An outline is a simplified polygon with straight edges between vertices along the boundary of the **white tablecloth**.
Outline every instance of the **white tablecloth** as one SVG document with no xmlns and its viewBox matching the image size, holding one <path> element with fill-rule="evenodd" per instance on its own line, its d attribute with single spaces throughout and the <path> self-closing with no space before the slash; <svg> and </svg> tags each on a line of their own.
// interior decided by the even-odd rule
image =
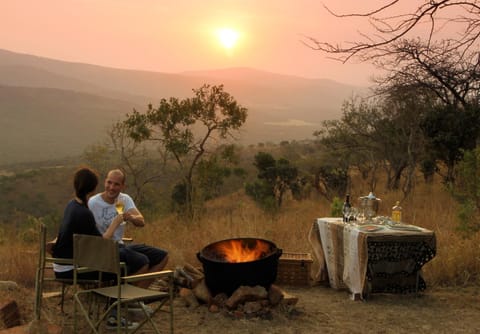
<svg viewBox="0 0 480 334">
<path fill-rule="evenodd" d="M 368 254 L 367 239 L 372 240 L 388 241 L 399 237 L 425 238 L 429 243 L 433 243 L 432 247 L 435 248 L 435 240 L 433 232 L 424 228 L 416 227 L 417 230 L 398 230 L 380 226 L 378 231 L 371 231 L 365 230 L 365 226 L 344 224 L 341 218 L 337 218 L 325 217 L 316 219 L 313 224 L 309 236 L 309 240 L 313 250 L 314 255 L 318 261 L 319 266 L 317 272 L 312 275 L 314 280 L 320 281 L 328 279 L 331 287 L 337 289 L 348 288 L 353 296 L 361 298 L 366 288 L 366 282 L 368 259 Z"/>
</svg>

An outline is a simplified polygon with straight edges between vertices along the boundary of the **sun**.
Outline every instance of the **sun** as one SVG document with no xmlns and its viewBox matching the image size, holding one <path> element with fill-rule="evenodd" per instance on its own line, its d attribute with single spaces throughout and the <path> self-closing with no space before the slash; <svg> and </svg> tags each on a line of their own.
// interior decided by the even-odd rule
<svg viewBox="0 0 480 334">
<path fill-rule="evenodd" d="M 231 49 L 234 48 L 237 43 L 239 37 L 239 33 L 235 30 L 230 28 L 221 28 L 216 31 L 216 33 L 219 41 L 223 47 L 227 49 Z"/>
</svg>

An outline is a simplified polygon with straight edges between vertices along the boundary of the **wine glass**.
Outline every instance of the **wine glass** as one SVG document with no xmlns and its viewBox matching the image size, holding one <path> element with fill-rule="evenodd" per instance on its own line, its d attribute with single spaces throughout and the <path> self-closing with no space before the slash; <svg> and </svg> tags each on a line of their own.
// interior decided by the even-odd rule
<svg viewBox="0 0 480 334">
<path fill-rule="evenodd" d="M 123 201 L 122 200 L 117 198 L 117 200 L 115 202 L 115 208 L 117 212 L 119 215 L 124 213 L 124 209 L 125 205 Z M 124 221 L 120 224 L 123 225 L 127 223 Z"/>
<path fill-rule="evenodd" d="M 352 225 L 356 224 L 356 222 L 358 218 L 359 213 L 359 209 L 355 207 L 351 207 L 350 214 L 350 222 Z"/>
<path fill-rule="evenodd" d="M 365 210 L 365 214 L 367 222 L 371 223 L 373 218 L 375 215 L 375 211 L 372 207 L 368 206 L 367 206 Z"/>
<path fill-rule="evenodd" d="M 364 224 L 366 217 L 365 212 L 365 208 L 361 208 L 357 210 L 356 218 L 357 224 L 361 225 Z"/>
</svg>

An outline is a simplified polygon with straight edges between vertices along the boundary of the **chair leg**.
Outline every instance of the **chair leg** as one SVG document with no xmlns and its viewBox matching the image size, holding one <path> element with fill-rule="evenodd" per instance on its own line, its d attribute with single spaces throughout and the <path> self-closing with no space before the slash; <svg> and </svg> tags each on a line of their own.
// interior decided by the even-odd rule
<svg viewBox="0 0 480 334">
<path fill-rule="evenodd" d="M 144 315 L 144 318 L 138 325 L 130 334 L 133 334 L 137 332 L 137 330 L 141 329 L 146 322 L 149 322 L 152 327 L 154 331 L 154 333 L 160 334 L 160 331 L 154 322 L 152 318 L 152 317 L 160 311 L 160 309 L 164 303 L 165 302 L 160 302 L 160 304 L 154 309 L 153 314 L 149 314 L 144 306 L 139 303 Z M 126 303 L 126 310 L 128 313 L 128 306 Z"/>
<path fill-rule="evenodd" d="M 76 293 L 74 296 L 74 333 L 77 333 L 78 329 L 78 318 L 77 320 L 78 312 L 78 307 L 80 310 L 80 315 L 84 315 L 83 316 L 90 327 L 90 331 L 97 334 L 100 332 L 99 328 L 101 323 L 105 318 L 107 314 L 106 311 L 100 318 L 98 315 L 98 310 L 94 320 L 90 317 L 92 310 L 92 300 L 95 300 L 94 303 L 97 303 L 97 297 L 90 293 L 86 296 L 81 293 Z M 83 305 L 82 298 L 87 300 L 88 305 L 88 309 Z"/>
<path fill-rule="evenodd" d="M 39 256 L 36 274 L 35 296 L 35 300 L 34 311 L 36 320 L 40 320 L 41 314 L 41 307 L 43 295 L 44 274 L 45 264 L 45 247 L 44 247 L 46 240 L 46 229 L 45 225 L 41 224 L 40 229 L 40 235 Z"/>
<path fill-rule="evenodd" d="M 169 300 L 170 320 L 170 333 L 173 334 L 174 332 L 174 313 L 173 304 L 174 290 L 173 292 L 174 286 L 174 281 L 172 276 L 169 283 Z"/>
<path fill-rule="evenodd" d="M 41 309 L 43 289 L 43 270 L 44 269 L 41 268 L 37 269 L 36 277 L 35 296 L 35 306 L 34 310 L 35 314 L 35 318 L 36 320 L 40 320 L 41 314 Z"/>
<path fill-rule="evenodd" d="M 68 286 L 64 283 L 62 281 L 61 295 L 61 299 L 59 303 L 61 310 L 62 315 L 64 312 L 64 307 L 65 295 L 68 288 Z"/>
</svg>

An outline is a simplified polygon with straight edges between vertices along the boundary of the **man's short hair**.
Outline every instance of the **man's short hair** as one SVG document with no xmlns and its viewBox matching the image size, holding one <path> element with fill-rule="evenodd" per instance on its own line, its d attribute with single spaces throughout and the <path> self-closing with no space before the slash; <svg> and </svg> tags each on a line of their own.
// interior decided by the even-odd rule
<svg viewBox="0 0 480 334">
<path fill-rule="evenodd" d="M 120 174 L 122 177 L 122 184 L 125 184 L 126 180 L 126 175 L 124 171 L 120 169 L 116 168 L 118 169 L 113 169 L 111 170 L 107 173 L 107 178 L 108 176 L 108 175 L 113 174 Z"/>
</svg>

